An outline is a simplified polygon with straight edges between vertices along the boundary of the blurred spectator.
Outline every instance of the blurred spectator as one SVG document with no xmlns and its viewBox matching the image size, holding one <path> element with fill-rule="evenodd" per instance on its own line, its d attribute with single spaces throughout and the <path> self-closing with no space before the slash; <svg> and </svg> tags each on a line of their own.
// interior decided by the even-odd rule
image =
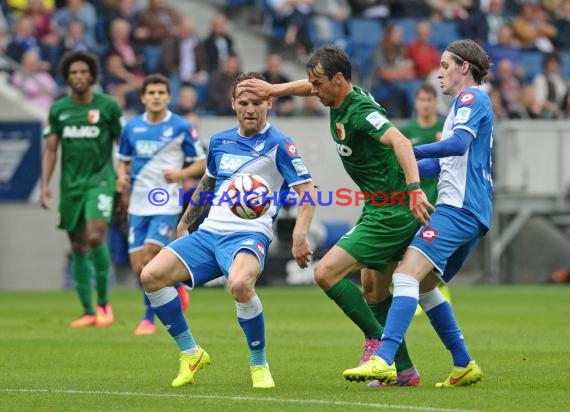
<svg viewBox="0 0 570 412">
<path fill-rule="evenodd" d="M 7 47 L 8 37 L 8 25 L 4 11 L 1 7 L 0 10 L 0 51 L 5 52 Z M 0 70 L 4 70 L 3 63 L 4 62 L 0 63 Z"/>
<path fill-rule="evenodd" d="M 196 92 L 193 87 L 189 86 L 183 86 L 179 91 L 177 100 L 172 111 L 177 114 L 185 118 L 191 122 L 198 129 L 200 121 L 197 111 L 198 96 Z"/>
<path fill-rule="evenodd" d="M 142 11 L 139 17 L 139 21 L 140 27 L 135 34 L 137 39 L 141 43 L 145 60 L 145 73 L 157 73 L 160 60 L 161 46 L 168 39 L 175 34 L 176 29 L 181 21 L 181 17 L 175 9 L 165 4 L 164 0 L 148 0 L 147 8 Z"/>
<path fill-rule="evenodd" d="M 465 19 L 468 15 L 467 9 L 471 8 L 472 0 L 425 0 L 430 9 L 431 13 L 430 18 L 436 20 L 444 20 Z"/>
<path fill-rule="evenodd" d="M 110 25 L 115 19 L 120 18 L 128 21 L 133 31 L 131 34 L 131 39 L 135 41 L 138 37 L 143 37 L 147 30 L 143 27 L 139 27 L 139 12 L 137 8 L 136 0 L 116 0 L 116 4 L 110 7 L 107 17 L 107 26 L 108 24 L 107 32 L 109 32 Z"/>
<path fill-rule="evenodd" d="M 35 30 L 35 35 L 39 42 L 42 57 L 50 64 L 52 72 L 56 73 L 60 55 L 59 47 L 60 41 L 60 35 L 57 25 L 52 20 L 52 12 L 46 8 L 45 0 L 29 0 L 23 14 L 31 19 Z"/>
<path fill-rule="evenodd" d="M 160 59 L 159 68 L 159 72 L 169 77 L 172 100 L 175 102 L 178 97 L 179 91 L 182 85 L 192 85 L 198 94 L 198 103 L 203 104 L 207 90 L 208 75 L 204 51 L 198 35 L 196 33 L 193 20 L 190 18 L 185 18 L 179 22 L 176 35 L 172 36 L 163 43 Z"/>
<path fill-rule="evenodd" d="M 520 110 L 512 114 L 512 118 L 525 119 L 537 119 L 542 118 L 542 111 L 540 106 L 536 100 L 536 91 L 534 85 L 531 83 L 527 83 L 522 86 L 521 93 L 521 103 Z"/>
<path fill-rule="evenodd" d="M 266 58 L 266 62 L 265 71 L 262 73 L 268 82 L 273 84 L 286 83 L 290 81 L 290 79 L 282 73 L 282 67 L 283 61 L 281 55 L 276 53 L 271 53 Z M 279 116 L 292 116 L 295 111 L 295 104 L 293 96 L 281 96 L 273 99 L 273 104 L 270 113 Z"/>
<path fill-rule="evenodd" d="M 554 40 L 557 50 L 562 51 L 570 51 L 570 0 L 563 0 L 560 13 L 560 17 L 555 20 L 554 24 L 557 30 L 557 34 Z"/>
<path fill-rule="evenodd" d="M 61 33 L 65 33 L 69 31 L 69 27 L 71 23 L 78 20 L 83 23 L 82 31 L 83 31 L 84 42 L 92 51 L 97 47 L 96 38 L 96 33 L 97 15 L 95 7 L 90 3 L 85 0 L 66 0 L 66 6 L 56 11 L 52 18 L 55 23 L 58 27 Z"/>
<path fill-rule="evenodd" d="M 544 72 L 536 75 L 533 82 L 536 92 L 536 102 L 541 110 L 543 118 L 562 118 L 567 108 L 568 92 L 568 83 L 561 72 L 561 66 L 562 64 L 560 56 L 556 53 L 549 53 L 544 56 L 543 65 Z"/>
<path fill-rule="evenodd" d="M 389 8 L 390 0 L 348 0 L 349 6 L 350 4 L 352 14 L 356 17 L 360 17 L 376 19 L 384 19 L 390 17 L 390 6 Z"/>
<path fill-rule="evenodd" d="M 207 98 L 205 105 L 206 110 L 211 114 L 218 115 L 231 115 L 235 113 L 232 107 L 232 89 L 233 83 L 237 75 L 240 71 L 240 62 L 238 56 L 229 56 L 225 61 L 221 69 L 219 70 L 210 77 Z"/>
<path fill-rule="evenodd" d="M 390 17 L 395 18 L 410 17 L 425 18 L 429 13 L 429 8 L 424 0 L 403 0 L 399 1 L 389 1 L 390 11 Z"/>
<path fill-rule="evenodd" d="M 490 0 L 487 13 L 485 18 L 487 29 L 487 34 L 486 41 L 490 44 L 496 44 L 499 40 L 499 31 L 502 26 L 510 24 L 510 18 L 506 15 L 504 4 L 504 0 Z"/>
<path fill-rule="evenodd" d="M 489 97 L 491 101 L 493 109 L 494 115 L 494 121 L 502 120 L 506 120 L 511 117 L 508 112 L 505 106 L 505 103 L 503 99 L 499 90 L 495 88 L 492 88 L 489 93 Z"/>
<path fill-rule="evenodd" d="M 532 1 L 527 0 L 521 5 L 520 14 L 512 19 L 512 26 L 514 35 L 520 42 L 522 48 L 531 50 L 534 49 L 544 52 L 552 52 L 554 49 L 552 41 L 556 36 L 557 32 L 556 27 L 549 22 L 547 14 L 540 5 L 534 5 Z"/>
<path fill-rule="evenodd" d="M 286 31 L 283 40 L 287 46 L 296 46 L 299 54 L 305 54 L 309 52 L 311 48 L 311 44 L 308 32 L 308 20 L 312 13 L 312 6 L 313 0 L 268 0 L 268 4 L 272 10 L 277 21 L 286 27 Z"/>
<path fill-rule="evenodd" d="M 520 104 L 521 96 L 521 78 L 517 76 L 510 60 L 506 59 L 501 59 L 497 66 L 497 73 L 496 78 L 492 81 L 493 88 L 499 91 L 503 103 L 506 110 L 509 114 L 516 111 L 516 107 Z"/>
<path fill-rule="evenodd" d="M 136 75 L 128 71 L 120 55 L 111 52 L 107 57 L 105 63 L 105 70 L 102 84 L 104 92 L 115 98 L 122 109 L 137 112 L 141 111 L 140 92 L 144 77 Z"/>
<path fill-rule="evenodd" d="M 318 0 L 312 2 L 312 6 L 314 14 L 319 15 L 327 16 L 337 20 L 341 22 L 345 22 L 349 18 L 351 14 L 351 8 L 347 0 Z"/>
<path fill-rule="evenodd" d="M 487 22 L 487 14 L 481 9 L 479 0 L 473 0 L 470 7 L 467 9 L 468 15 L 466 18 L 462 19 L 457 22 L 457 32 L 462 37 L 471 39 L 482 45 L 486 44 L 489 28 Z"/>
<path fill-rule="evenodd" d="M 402 27 L 396 24 L 388 24 L 385 28 L 383 36 L 374 55 L 375 57 L 374 66 L 377 70 L 378 76 L 381 82 L 394 82 L 400 80 L 409 80 L 415 78 L 414 62 L 407 56 L 403 38 L 403 31 Z"/>
<path fill-rule="evenodd" d="M 431 34 L 431 26 L 429 22 L 425 20 L 417 22 L 416 27 L 416 39 L 409 44 L 406 50 L 409 57 L 414 63 L 415 73 L 417 78 L 424 79 L 435 69 L 439 68 L 440 54 L 437 48 L 430 44 Z"/>
<path fill-rule="evenodd" d="M 28 0 L 6 0 L 3 2 L 6 8 L 7 12 L 14 16 L 19 17 L 24 14 L 25 11 L 29 6 L 32 1 Z M 42 7 L 50 12 L 54 10 L 55 6 L 54 0 L 41 0 Z"/>
<path fill-rule="evenodd" d="M 310 95 L 312 96 L 305 96 L 302 101 L 303 101 L 302 108 L 297 112 L 296 116 L 324 116 L 325 114 L 323 111 L 324 106 L 320 104 L 319 100 L 316 96 Z"/>
<path fill-rule="evenodd" d="M 129 22 L 122 18 L 116 18 L 110 23 L 109 32 L 109 43 L 108 52 L 120 55 L 126 68 L 133 73 L 143 73 L 143 65 L 144 57 L 140 51 L 134 46 L 130 39 L 132 28 Z"/>
<path fill-rule="evenodd" d="M 20 63 L 23 70 L 16 71 L 11 79 L 12 84 L 23 92 L 30 101 L 39 107 L 48 110 L 51 105 L 58 94 L 58 85 L 54 79 L 42 66 L 42 62 L 37 52 L 33 50 L 28 50 L 22 56 Z"/>
<path fill-rule="evenodd" d="M 6 55 L 18 63 L 26 51 L 32 50 L 39 54 L 40 50 L 39 44 L 34 32 L 33 21 L 28 17 L 24 16 L 17 18 L 14 24 L 13 32 L 11 41 L 8 45 L 6 51 Z"/>
<path fill-rule="evenodd" d="M 523 74 L 523 69 L 521 57 L 521 51 L 513 37 L 512 28 L 508 25 L 504 25 L 499 29 L 497 38 L 498 38 L 497 44 L 487 44 L 485 48 L 488 54 L 492 64 L 491 67 L 491 75 L 492 77 L 496 76 L 499 61 L 506 59 L 510 61 L 515 71 L 516 75 L 522 78 Z"/>
<path fill-rule="evenodd" d="M 218 14 L 213 17 L 211 25 L 211 31 L 208 37 L 204 40 L 203 47 L 205 53 L 206 59 L 207 70 L 210 74 L 214 73 L 220 69 L 227 58 L 236 54 L 233 47 L 234 42 L 227 30 L 227 18 L 222 14 Z"/>
<path fill-rule="evenodd" d="M 85 26 L 81 20 L 72 20 L 66 28 L 65 33 L 62 37 L 62 42 L 60 45 L 60 49 L 61 55 L 71 51 L 86 51 L 97 52 L 96 46 L 92 43 L 89 40 L 85 33 Z"/>
</svg>

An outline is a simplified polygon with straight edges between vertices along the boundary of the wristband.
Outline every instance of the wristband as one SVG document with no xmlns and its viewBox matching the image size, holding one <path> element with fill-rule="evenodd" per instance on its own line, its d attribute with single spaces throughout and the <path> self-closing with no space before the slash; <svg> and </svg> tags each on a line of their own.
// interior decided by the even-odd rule
<svg viewBox="0 0 570 412">
<path fill-rule="evenodd" d="M 418 182 L 414 182 L 407 185 L 407 191 L 409 192 L 420 189 L 420 183 Z"/>
</svg>

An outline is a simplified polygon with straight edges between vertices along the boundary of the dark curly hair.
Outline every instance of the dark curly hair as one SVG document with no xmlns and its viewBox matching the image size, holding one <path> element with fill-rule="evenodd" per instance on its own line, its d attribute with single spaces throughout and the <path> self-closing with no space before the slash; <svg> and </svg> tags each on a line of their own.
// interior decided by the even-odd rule
<svg viewBox="0 0 570 412">
<path fill-rule="evenodd" d="M 70 52 L 65 54 L 60 61 L 59 70 L 64 80 L 67 82 L 69 74 L 70 66 L 77 61 L 81 61 L 87 64 L 90 73 L 92 77 L 92 84 L 96 84 L 99 74 L 99 64 L 97 56 L 91 53 L 83 51 L 78 51 L 76 52 Z"/>
</svg>

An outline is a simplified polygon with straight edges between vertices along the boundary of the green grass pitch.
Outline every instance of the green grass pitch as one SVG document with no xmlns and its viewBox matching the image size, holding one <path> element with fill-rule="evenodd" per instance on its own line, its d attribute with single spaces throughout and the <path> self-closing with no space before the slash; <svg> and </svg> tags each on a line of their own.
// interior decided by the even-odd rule
<svg viewBox="0 0 570 412">
<path fill-rule="evenodd" d="M 174 389 L 168 386 L 177 372 L 177 348 L 162 326 L 155 336 L 135 337 L 133 331 L 142 312 L 142 295 L 136 291 L 112 291 L 116 323 L 107 329 L 92 328 L 72 330 L 68 322 L 79 315 L 78 302 L 74 292 L 0 292 L 0 411 L 272 411 L 372 411 L 570 411 L 570 288 L 563 286 L 496 286 L 456 287 L 452 285 L 453 305 L 471 353 L 480 364 L 485 374 L 481 384 L 468 388 L 436 389 L 434 383 L 446 377 L 451 367 L 450 357 L 437 338 L 425 316 L 415 318 L 407 338 L 410 351 L 422 375 L 422 384 L 415 388 L 368 388 L 363 384 L 344 382 L 341 371 L 357 364 L 363 341 L 361 333 L 317 287 L 262 288 L 258 290 L 265 309 L 269 361 L 277 387 L 273 390 L 252 390 L 250 381 L 247 347 L 235 317 L 235 307 L 227 291 L 221 288 L 203 288 L 191 293 L 192 300 L 187 316 L 196 339 L 210 354 L 213 362 L 208 369 L 197 373 L 194 385 Z"/>
</svg>

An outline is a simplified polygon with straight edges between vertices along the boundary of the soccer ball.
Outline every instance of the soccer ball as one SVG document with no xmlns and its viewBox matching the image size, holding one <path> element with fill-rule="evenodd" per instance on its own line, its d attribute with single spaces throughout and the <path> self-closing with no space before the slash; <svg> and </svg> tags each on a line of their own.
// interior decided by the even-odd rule
<svg viewBox="0 0 570 412">
<path fill-rule="evenodd" d="M 230 198 L 229 204 L 231 212 L 242 219 L 255 219 L 265 214 L 271 205 L 271 198 L 269 184 L 259 175 L 242 173 L 235 176 L 229 186 L 227 191 Z"/>
</svg>

